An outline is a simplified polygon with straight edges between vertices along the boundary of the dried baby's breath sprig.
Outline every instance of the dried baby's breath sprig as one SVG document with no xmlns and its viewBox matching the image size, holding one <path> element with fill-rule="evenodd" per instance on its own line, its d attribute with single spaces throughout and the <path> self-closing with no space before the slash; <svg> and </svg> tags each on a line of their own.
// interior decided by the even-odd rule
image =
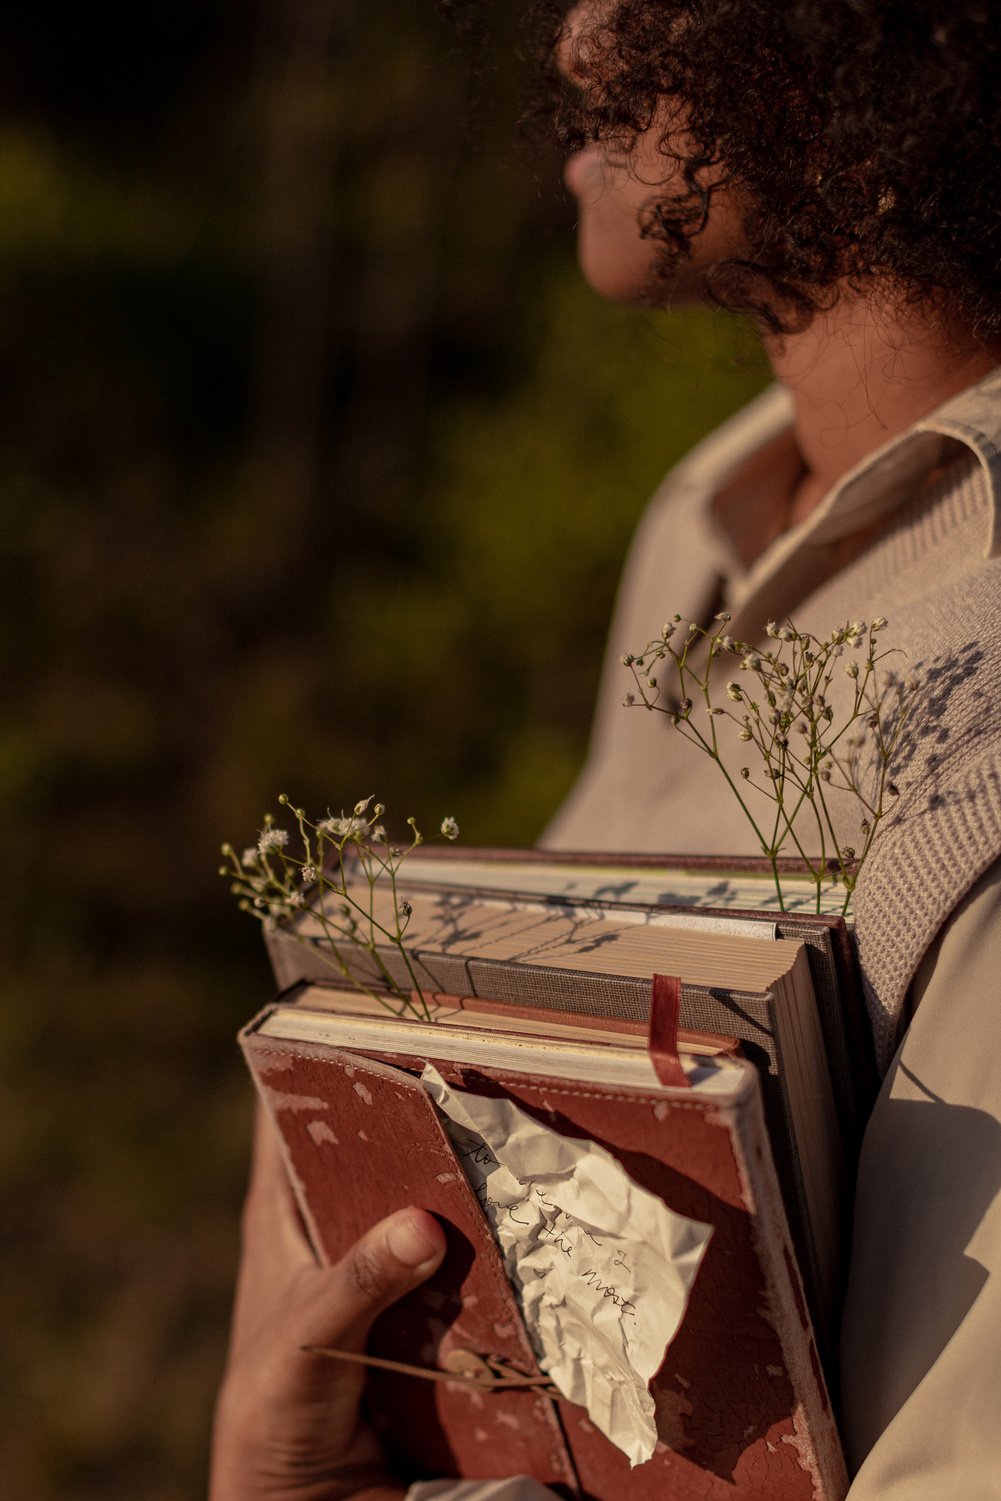
<svg viewBox="0 0 1001 1501">
<path fill-rule="evenodd" d="M 350 814 L 327 814 L 315 823 L 283 793 L 278 800 L 294 822 L 299 842 L 292 844 L 288 828 L 277 825 L 274 814 L 265 814 L 256 844 L 238 853 L 229 842 L 222 845 L 221 875 L 228 877 L 240 907 L 269 927 L 297 915 L 306 905 L 320 930 L 306 936 L 293 925 L 288 931 L 319 953 L 346 982 L 367 994 L 395 1013 L 433 1019 L 404 941 L 413 910 L 411 902 L 397 890 L 401 868 L 411 852 L 426 841 L 413 818 L 408 818 L 409 843 L 389 845 L 382 821 L 386 809 L 371 796 L 356 803 Z M 380 950 L 388 946 L 399 950 L 410 986 L 403 987 L 390 971 Z M 457 820 L 447 816 L 440 824 L 440 836 L 452 841 L 459 837 Z M 386 887 L 388 901 L 376 907 L 376 887 Z"/>
<path fill-rule="evenodd" d="M 792 622 L 767 622 L 765 649 L 735 640 L 726 631 L 731 616 L 721 612 L 709 628 L 676 616 L 639 654 L 626 653 L 622 661 L 632 674 L 637 692 L 626 694 L 626 703 L 665 714 L 684 737 L 701 748 L 716 763 L 745 815 L 771 868 L 780 907 L 785 910 L 779 866 L 782 853 L 796 853 L 816 884 L 818 912 L 825 878 L 843 884 L 845 911 L 887 810 L 900 791 L 889 775 L 915 686 L 883 665 L 895 651 L 880 644 L 887 618 L 848 622 L 823 639 L 796 629 Z M 837 837 L 829 799 L 832 792 L 849 793 L 858 801 L 860 848 L 842 844 Z M 759 767 L 741 766 L 735 780 L 721 754 L 717 726 L 724 718 L 732 723 L 738 741 L 758 751 Z M 767 819 L 753 813 L 743 790 L 750 784 L 774 805 Z M 848 703 L 836 711 L 842 695 L 831 689 L 839 670 L 850 685 Z M 804 821 L 815 830 L 819 854 L 808 855 Z M 733 659 L 736 669 L 720 687 L 726 658 Z M 697 719 L 695 703 L 704 711 Z"/>
</svg>

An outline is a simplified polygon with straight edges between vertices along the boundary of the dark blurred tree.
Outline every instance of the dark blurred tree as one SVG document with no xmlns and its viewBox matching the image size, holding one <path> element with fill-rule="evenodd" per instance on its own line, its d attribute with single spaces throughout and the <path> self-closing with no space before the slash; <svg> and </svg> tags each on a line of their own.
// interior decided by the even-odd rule
<svg viewBox="0 0 1001 1501">
<path fill-rule="evenodd" d="M 222 1357 L 249 1103 L 231 1035 L 269 994 L 255 930 L 235 913 L 215 870 L 220 838 L 248 839 L 281 789 L 316 808 L 376 792 L 398 817 L 456 814 L 468 841 L 530 841 L 569 783 L 579 759 L 619 558 L 647 491 L 688 444 L 762 383 L 738 330 L 701 313 L 650 318 L 599 305 L 575 277 L 556 163 L 518 161 L 515 139 L 522 86 L 517 8 L 498 8 L 474 61 L 424 0 L 155 0 L 127 10 L 48 3 L 9 8 L 0 24 L 0 555 L 0 799 L 9 887 L 3 913 L 5 1004 L 0 1013 L 0 1451 L 11 1496 L 171 1501 L 201 1494 L 212 1391 Z"/>
</svg>

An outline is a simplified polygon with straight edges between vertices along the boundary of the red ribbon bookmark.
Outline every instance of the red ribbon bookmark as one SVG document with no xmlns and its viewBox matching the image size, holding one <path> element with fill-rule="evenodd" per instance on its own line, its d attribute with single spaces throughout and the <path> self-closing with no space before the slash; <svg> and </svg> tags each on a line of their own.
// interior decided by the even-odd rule
<svg viewBox="0 0 1001 1501">
<path fill-rule="evenodd" d="M 681 1064 L 678 1051 L 678 1033 L 681 998 L 681 983 L 679 978 L 654 974 L 652 981 L 648 1051 L 659 1081 L 664 1085 L 689 1087 L 687 1078 Z"/>
</svg>

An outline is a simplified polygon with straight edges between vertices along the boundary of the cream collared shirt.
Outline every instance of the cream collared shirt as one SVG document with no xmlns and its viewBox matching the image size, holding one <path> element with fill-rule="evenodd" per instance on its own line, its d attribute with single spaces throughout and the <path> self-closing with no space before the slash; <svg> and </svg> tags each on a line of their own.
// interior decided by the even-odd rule
<svg viewBox="0 0 1001 1501">
<path fill-rule="evenodd" d="M 932 942 L 911 985 L 901 1026 L 913 1015 L 891 1064 L 867 1132 L 860 1166 L 849 1292 L 843 1321 L 841 1413 L 853 1481 L 849 1501 L 988 1501 L 1001 1491 L 1001 865 L 966 873 L 966 894 Z M 620 654 L 638 651 L 672 613 L 704 621 L 722 601 L 734 616 L 727 629 L 738 639 L 757 640 L 765 622 L 793 612 L 797 623 L 825 633 L 844 618 L 892 613 L 884 598 L 857 598 L 841 618 L 828 612 L 853 538 L 888 527 L 896 533 L 886 548 L 885 588 L 901 596 L 900 618 L 936 579 L 979 578 L 1001 553 L 1001 376 L 998 371 L 852 470 L 805 520 L 772 543 L 748 571 L 741 566 L 726 523 L 742 505 L 740 475 L 784 462 L 792 411 L 785 391 L 771 390 L 695 451 L 658 492 L 640 528 L 627 567 L 611 633 L 588 764 L 542 842 L 557 847 L 757 853 L 752 837 L 735 819 L 714 768 L 690 750 L 661 717 L 621 707 L 628 681 Z M 906 570 L 907 507 L 930 475 L 944 467 L 972 496 L 952 511 L 964 519 Z"/>
</svg>

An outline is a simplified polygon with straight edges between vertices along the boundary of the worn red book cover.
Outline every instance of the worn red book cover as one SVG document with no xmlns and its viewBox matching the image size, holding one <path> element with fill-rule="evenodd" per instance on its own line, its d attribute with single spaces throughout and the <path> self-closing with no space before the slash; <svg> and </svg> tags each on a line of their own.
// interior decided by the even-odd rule
<svg viewBox="0 0 1001 1501">
<path fill-rule="evenodd" d="M 504 1095 L 552 1130 L 603 1145 L 637 1183 L 686 1216 L 712 1225 L 714 1231 L 681 1326 L 652 1384 L 659 1442 L 651 1459 L 633 1468 L 575 1404 L 529 1392 L 485 1392 L 373 1370 L 369 1387 L 369 1408 L 405 1478 L 484 1478 L 527 1473 L 563 1492 L 609 1501 L 774 1501 L 838 1501 L 848 1487 L 836 1429 L 797 1272 L 767 1141 L 755 1070 L 739 1064 L 732 1098 L 709 1098 L 682 1087 L 615 1087 L 430 1058 L 450 1085 L 482 1095 Z M 363 1230 L 404 1203 L 417 1203 L 440 1217 L 449 1238 L 449 1253 L 436 1277 L 382 1317 L 373 1334 L 371 1354 L 416 1365 L 439 1368 L 457 1349 L 497 1358 L 525 1374 L 539 1374 L 535 1355 L 487 1222 L 419 1076 L 428 1056 L 371 1056 L 290 1036 L 267 1035 L 272 1007 L 247 1028 L 240 1039 L 265 1106 L 280 1133 L 287 1164 L 318 1254 L 335 1261 Z"/>
</svg>

